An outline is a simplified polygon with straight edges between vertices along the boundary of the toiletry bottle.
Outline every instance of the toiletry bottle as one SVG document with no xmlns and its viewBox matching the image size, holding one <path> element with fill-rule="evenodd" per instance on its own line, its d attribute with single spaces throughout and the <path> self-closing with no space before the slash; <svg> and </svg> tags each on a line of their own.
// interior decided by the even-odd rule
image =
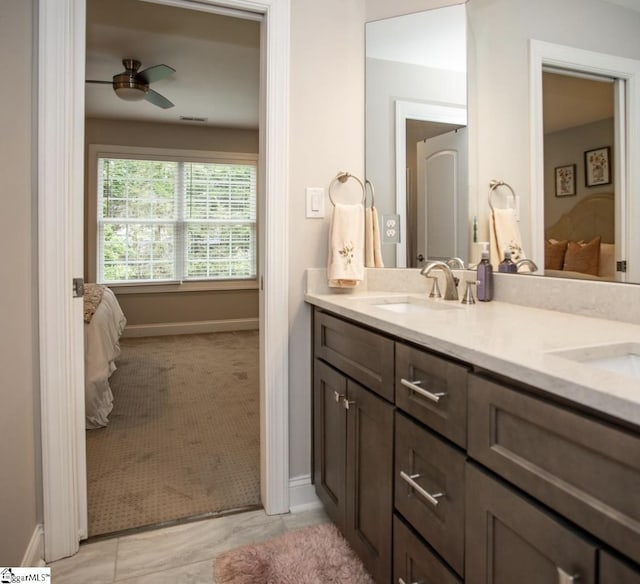
<svg viewBox="0 0 640 584">
<path fill-rule="evenodd" d="M 493 294 L 493 271 L 492 266 L 489 260 L 489 244 L 486 242 L 482 242 L 483 248 L 481 255 L 481 260 L 477 266 L 477 299 L 480 301 L 488 301 L 492 300 Z"/>
<path fill-rule="evenodd" d="M 517 266 L 511 259 L 511 255 L 510 251 L 504 251 L 504 259 L 500 263 L 497 270 L 501 273 L 517 273 Z"/>
</svg>

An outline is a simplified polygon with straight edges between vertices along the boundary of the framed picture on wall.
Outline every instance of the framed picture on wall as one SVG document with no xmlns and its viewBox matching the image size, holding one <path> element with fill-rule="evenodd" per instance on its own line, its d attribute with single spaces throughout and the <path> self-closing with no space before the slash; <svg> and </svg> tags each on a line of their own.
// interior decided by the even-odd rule
<svg viewBox="0 0 640 584">
<path fill-rule="evenodd" d="M 576 164 L 571 164 L 558 167 L 555 168 L 555 197 L 561 197 L 576 195 Z"/>
<path fill-rule="evenodd" d="M 602 147 L 596 149 L 585 151 L 585 183 L 587 187 L 607 184 L 611 184 L 610 159 L 610 147 Z"/>
</svg>

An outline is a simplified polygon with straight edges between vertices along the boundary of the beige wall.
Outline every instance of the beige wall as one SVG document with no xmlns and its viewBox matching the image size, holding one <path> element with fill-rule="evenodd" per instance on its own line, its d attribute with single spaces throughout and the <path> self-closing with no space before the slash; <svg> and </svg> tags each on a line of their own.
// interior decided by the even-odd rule
<svg viewBox="0 0 640 584">
<path fill-rule="evenodd" d="M 40 471 L 40 451 L 35 422 L 38 389 L 37 316 L 37 249 L 35 223 L 34 171 L 32 105 L 34 95 L 31 64 L 33 60 L 32 3 L 21 0 L 3 0 L 0 10 L 0 77 L 5 80 L 0 86 L 1 105 L 0 112 L 0 162 L 2 210 L 0 214 L 0 248 L 4 250 L 2 268 L 4 274 L 0 302 L 0 317 L 3 333 L 0 339 L 0 425 L 3 437 L 0 441 L 0 466 L 3 476 L 0 494 L 0 566 L 19 566 L 38 520 Z"/>
<path fill-rule="evenodd" d="M 303 301 L 304 285 L 304 272 L 307 267 L 322 267 L 326 265 L 330 203 L 326 200 L 328 214 L 325 220 L 305 219 L 305 187 L 327 187 L 338 171 L 345 170 L 362 177 L 364 169 L 364 34 L 365 0 L 292 0 L 291 49 L 290 209 L 289 314 L 290 340 L 289 346 L 290 402 L 290 475 L 294 477 L 310 473 L 310 414 L 311 378 L 310 309 Z"/>
<path fill-rule="evenodd" d="M 366 0 L 366 21 L 371 21 L 438 8 L 458 4 L 464 3 L 468 0 L 395 0 L 392 2 L 388 0 Z"/>
<path fill-rule="evenodd" d="M 248 153 L 258 153 L 258 130 L 243 130 L 174 124 L 160 124 L 141 122 L 125 122 L 110 120 L 87 119 L 85 126 L 85 146 L 92 144 L 124 145 L 131 146 Z M 159 292 L 140 294 L 116 294 L 130 325 L 137 325 L 231 319 L 258 318 L 258 290 L 242 290 L 241 291 Z M 91 238 L 95 232 L 90 227 L 90 219 L 86 211 L 88 207 L 88 197 L 93 196 L 91 188 L 85 182 L 85 231 Z M 87 265 L 88 252 L 87 247 L 88 240 L 85 236 L 85 276 L 88 281 L 94 281 L 95 275 L 89 273 Z M 90 174 L 85 170 L 85 178 Z"/>
<path fill-rule="evenodd" d="M 614 120 L 611 118 L 547 134 L 544 137 L 544 184 L 545 202 L 544 207 L 545 227 L 549 227 L 584 198 L 596 193 L 606 192 L 610 193 L 614 192 L 615 184 L 586 187 L 585 182 L 584 153 L 588 150 L 605 146 L 611 146 L 611 158 L 610 163 L 612 169 L 615 160 L 614 143 Z M 567 197 L 555 197 L 555 167 L 576 163 L 576 195 Z"/>
</svg>

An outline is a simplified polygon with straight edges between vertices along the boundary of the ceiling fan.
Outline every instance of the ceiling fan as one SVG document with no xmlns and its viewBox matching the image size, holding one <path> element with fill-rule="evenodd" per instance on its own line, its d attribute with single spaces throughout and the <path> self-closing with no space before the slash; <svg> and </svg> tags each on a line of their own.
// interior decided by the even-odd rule
<svg viewBox="0 0 640 584">
<path fill-rule="evenodd" d="M 148 86 L 152 83 L 164 79 L 175 73 L 175 69 L 163 64 L 153 66 L 138 72 L 141 62 L 134 59 L 122 59 L 125 71 L 113 76 L 112 81 L 92 80 L 86 80 L 86 83 L 111 84 L 118 97 L 126 101 L 138 101 L 145 100 L 160 108 L 167 109 L 175 106 L 172 102 Z"/>
</svg>

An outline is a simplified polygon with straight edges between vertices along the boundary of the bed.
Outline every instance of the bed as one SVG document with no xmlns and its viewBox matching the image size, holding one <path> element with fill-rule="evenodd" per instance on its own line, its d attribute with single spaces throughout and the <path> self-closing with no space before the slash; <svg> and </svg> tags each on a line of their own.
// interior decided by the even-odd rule
<svg viewBox="0 0 640 584">
<path fill-rule="evenodd" d="M 119 340 L 126 324 L 126 319 L 113 292 L 108 287 L 95 284 L 86 284 L 84 296 L 84 322 L 85 370 L 85 413 L 87 430 L 107 426 L 108 416 L 113 406 L 113 396 L 109 383 L 109 378 L 116 368 L 115 360 L 120 354 Z"/>
<path fill-rule="evenodd" d="M 613 193 L 598 193 L 581 199 L 573 208 L 563 215 L 556 223 L 545 229 L 545 275 L 559 277 L 612 281 L 616 279 L 615 263 L 616 259 L 615 246 L 615 201 Z"/>
</svg>

